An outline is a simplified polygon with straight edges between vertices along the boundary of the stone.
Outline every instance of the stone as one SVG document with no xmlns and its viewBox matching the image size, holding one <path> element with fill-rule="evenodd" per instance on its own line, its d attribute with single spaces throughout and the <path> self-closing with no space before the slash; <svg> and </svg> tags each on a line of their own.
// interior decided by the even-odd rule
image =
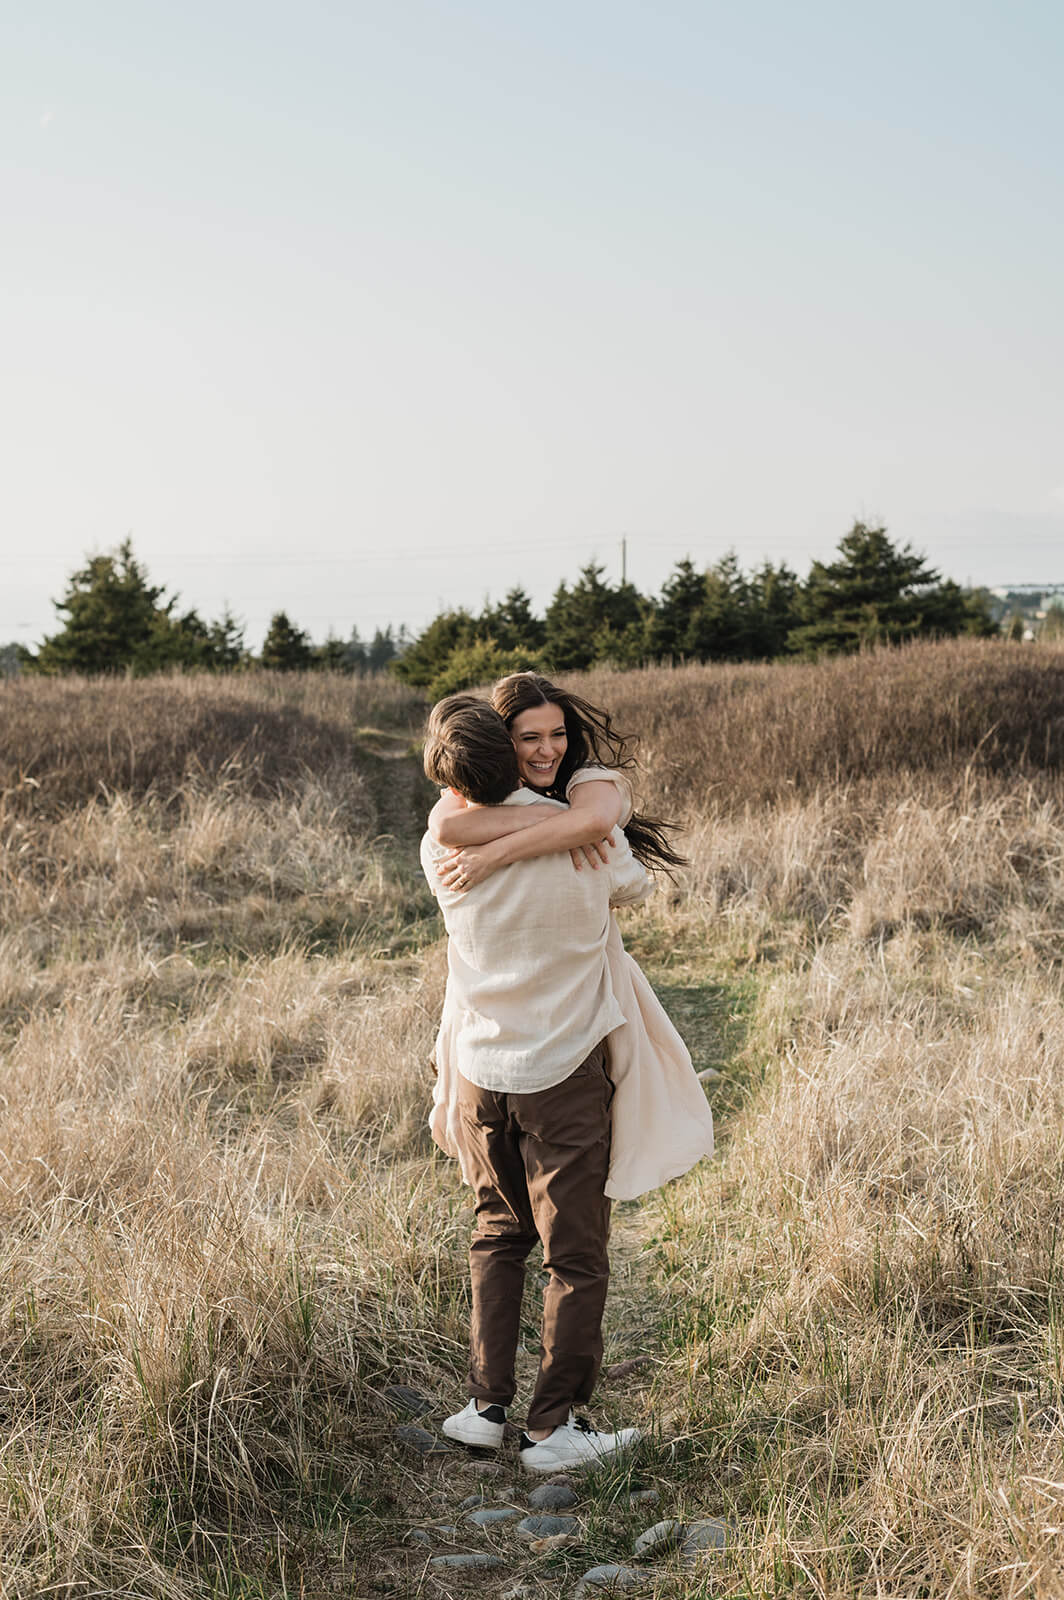
<svg viewBox="0 0 1064 1600">
<path fill-rule="evenodd" d="M 575 1591 L 575 1596 L 582 1596 L 592 1589 L 597 1589 L 615 1593 L 641 1586 L 645 1577 L 631 1568 L 620 1564 L 603 1564 L 594 1567 L 585 1572 Z"/>
<path fill-rule="evenodd" d="M 452 1525 L 440 1524 L 442 1525 L 433 1525 L 431 1530 L 438 1538 L 448 1542 L 456 1542 L 459 1538 L 459 1531 L 457 1527 Z"/>
<path fill-rule="evenodd" d="M 411 1528 L 404 1537 L 404 1544 L 426 1546 L 431 1547 L 433 1541 L 428 1531 L 423 1528 Z"/>
<path fill-rule="evenodd" d="M 407 1385 L 397 1384 L 384 1389 L 383 1396 L 394 1410 L 416 1417 L 427 1415 L 435 1409 L 435 1402 L 423 1393 Z"/>
<path fill-rule="evenodd" d="M 439 1465 L 446 1470 L 447 1476 L 452 1479 L 464 1479 L 472 1481 L 479 1487 L 483 1487 L 484 1482 L 501 1476 L 513 1469 L 508 1464 L 494 1461 L 470 1449 L 464 1448 L 453 1452 L 446 1460 L 441 1460 Z"/>
<path fill-rule="evenodd" d="M 465 1497 L 460 1503 L 460 1510 L 469 1510 L 473 1508 L 481 1507 L 485 1505 L 488 1497 L 485 1491 L 481 1488 L 476 1492 Z"/>
<path fill-rule="evenodd" d="M 697 1072 L 698 1081 L 704 1084 L 717 1082 L 721 1080 L 722 1075 L 716 1068 L 709 1067 Z"/>
<path fill-rule="evenodd" d="M 394 1436 L 399 1443 L 423 1455 L 432 1455 L 453 1454 L 452 1447 L 434 1434 L 416 1425 L 401 1425 L 394 1430 Z"/>
<path fill-rule="evenodd" d="M 528 1506 L 534 1511 L 562 1511 L 577 1504 L 579 1498 L 572 1488 L 566 1485 L 549 1483 L 537 1486 L 528 1496 Z"/>
<path fill-rule="evenodd" d="M 692 1563 L 705 1551 L 726 1548 L 728 1528 L 726 1523 L 718 1519 L 705 1519 L 694 1523 L 686 1525 L 681 1545 L 682 1554 Z"/>
<path fill-rule="evenodd" d="M 658 1490 L 652 1488 L 632 1489 L 627 1496 L 627 1504 L 632 1507 L 642 1504 L 652 1504 L 657 1502 L 660 1497 Z"/>
<path fill-rule="evenodd" d="M 507 1507 L 505 1508 L 484 1508 L 472 1511 L 467 1518 L 467 1522 L 475 1526 L 488 1527 L 500 1524 L 520 1518 L 522 1514 L 520 1510 Z"/>
<path fill-rule="evenodd" d="M 684 1523 L 675 1519 L 666 1519 L 655 1524 L 637 1536 L 634 1542 L 634 1554 L 638 1557 L 643 1557 L 672 1548 L 678 1544 L 686 1531 Z"/>
<path fill-rule="evenodd" d="M 605 1368 L 604 1376 L 611 1380 L 615 1380 L 623 1378 L 641 1369 L 649 1364 L 650 1356 L 641 1356 L 630 1358 Z"/>
<path fill-rule="evenodd" d="M 524 1518 L 517 1526 L 515 1530 L 519 1537 L 529 1542 L 554 1535 L 570 1535 L 578 1532 L 579 1526 L 577 1519 L 563 1516 L 538 1515 Z"/>
<path fill-rule="evenodd" d="M 434 1557 L 430 1559 L 429 1566 L 436 1569 L 476 1568 L 499 1567 L 505 1564 L 500 1557 L 484 1552 L 471 1552 Z"/>
</svg>

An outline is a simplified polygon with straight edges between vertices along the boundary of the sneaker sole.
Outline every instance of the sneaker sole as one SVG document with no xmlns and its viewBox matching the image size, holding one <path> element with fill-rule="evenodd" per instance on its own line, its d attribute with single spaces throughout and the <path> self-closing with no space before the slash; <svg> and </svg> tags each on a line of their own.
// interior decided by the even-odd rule
<svg viewBox="0 0 1064 1600">
<path fill-rule="evenodd" d="M 520 1464 L 524 1471 L 535 1474 L 556 1473 L 587 1470 L 614 1461 L 627 1447 L 619 1446 L 612 1450 L 602 1452 L 593 1456 L 568 1459 L 557 1457 L 549 1462 L 526 1461 L 527 1451 L 521 1454 Z"/>
<path fill-rule="evenodd" d="M 567 1460 L 559 1455 L 552 1460 L 529 1461 L 527 1457 L 532 1453 L 528 1450 L 519 1451 L 519 1460 L 523 1470 L 534 1474 L 587 1470 L 613 1461 L 635 1447 L 642 1437 L 638 1430 L 633 1430 L 632 1436 L 596 1454 Z"/>
<path fill-rule="evenodd" d="M 486 1424 L 483 1431 L 449 1426 L 445 1421 L 441 1426 L 441 1430 L 448 1439 L 476 1448 L 498 1448 L 502 1445 L 504 1437 L 504 1425 L 496 1424 Z"/>
</svg>

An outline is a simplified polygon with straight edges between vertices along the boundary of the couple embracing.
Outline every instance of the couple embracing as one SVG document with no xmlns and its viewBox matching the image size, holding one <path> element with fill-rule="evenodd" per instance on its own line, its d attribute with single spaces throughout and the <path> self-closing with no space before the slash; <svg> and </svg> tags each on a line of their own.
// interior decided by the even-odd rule
<svg viewBox="0 0 1064 1600">
<path fill-rule="evenodd" d="M 544 1293 L 539 1367 L 518 1449 L 525 1470 L 545 1473 L 602 1463 L 636 1441 L 637 1429 L 598 1433 L 574 1409 L 590 1400 L 601 1362 L 611 1200 L 637 1196 L 686 1171 L 713 1147 L 712 1117 L 688 1053 L 637 964 L 625 953 L 612 911 L 649 894 L 655 872 L 680 864 L 662 825 L 633 811 L 628 742 L 614 731 L 609 714 L 533 672 L 503 678 L 488 703 L 470 695 L 449 695 L 431 711 L 425 748 L 425 772 L 443 790 L 420 848 L 423 868 L 441 906 L 448 934 L 447 989 L 435 1055 L 437 1074 L 430 1128 L 438 1144 L 456 1159 L 475 1194 L 476 1220 L 470 1251 L 472 1302 L 468 1405 L 443 1423 L 444 1434 L 471 1446 L 498 1447 L 516 1390 L 515 1366 L 526 1258 L 539 1239 L 547 1281 Z"/>
</svg>

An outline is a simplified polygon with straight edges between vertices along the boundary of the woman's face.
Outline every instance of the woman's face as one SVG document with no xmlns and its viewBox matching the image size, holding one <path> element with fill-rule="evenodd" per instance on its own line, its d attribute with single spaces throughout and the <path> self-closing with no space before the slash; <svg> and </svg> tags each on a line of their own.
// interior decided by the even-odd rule
<svg viewBox="0 0 1064 1600">
<path fill-rule="evenodd" d="M 518 769 L 523 783 L 536 789 L 547 789 L 553 784 L 567 747 L 567 737 L 563 711 L 557 705 L 548 704 L 533 707 L 517 715 L 509 728 L 516 749 Z"/>
</svg>

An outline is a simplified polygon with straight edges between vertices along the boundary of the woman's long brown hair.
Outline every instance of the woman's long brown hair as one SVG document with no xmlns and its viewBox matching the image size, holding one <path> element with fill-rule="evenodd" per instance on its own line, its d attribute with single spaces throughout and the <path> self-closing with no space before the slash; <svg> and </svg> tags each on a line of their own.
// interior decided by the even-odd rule
<svg viewBox="0 0 1064 1600">
<path fill-rule="evenodd" d="M 635 740 L 615 730 L 608 712 L 532 671 L 505 676 L 492 690 L 492 704 L 509 728 L 520 713 L 540 705 L 556 705 L 563 714 L 568 744 L 553 785 L 543 792 L 556 799 L 566 800 L 566 788 L 576 769 L 590 764 L 627 772 L 638 764 L 631 750 Z M 670 872 L 672 868 L 685 864 L 685 859 L 673 849 L 668 837 L 676 825 L 635 812 L 623 829 L 634 856 L 649 870 Z"/>
</svg>

